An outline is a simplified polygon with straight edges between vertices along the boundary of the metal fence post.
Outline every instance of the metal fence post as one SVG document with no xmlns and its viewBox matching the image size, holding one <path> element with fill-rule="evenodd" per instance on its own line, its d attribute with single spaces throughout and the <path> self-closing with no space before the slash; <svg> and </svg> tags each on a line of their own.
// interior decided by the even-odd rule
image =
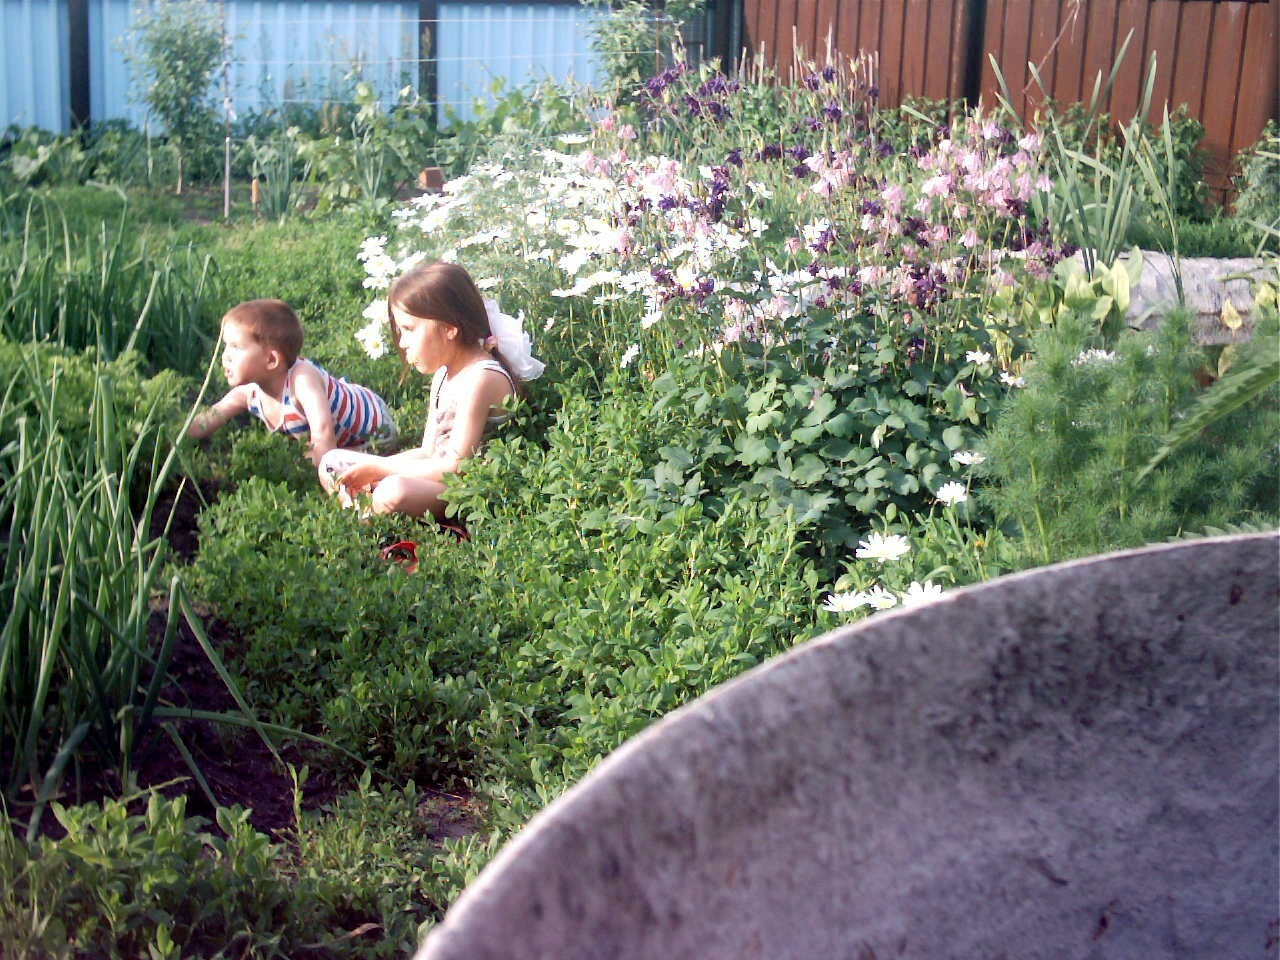
<svg viewBox="0 0 1280 960">
<path fill-rule="evenodd" d="M 68 8 L 69 26 L 69 103 L 71 127 L 77 130 L 87 129 L 91 121 L 89 18 L 87 0 L 69 0 Z"/>
</svg>

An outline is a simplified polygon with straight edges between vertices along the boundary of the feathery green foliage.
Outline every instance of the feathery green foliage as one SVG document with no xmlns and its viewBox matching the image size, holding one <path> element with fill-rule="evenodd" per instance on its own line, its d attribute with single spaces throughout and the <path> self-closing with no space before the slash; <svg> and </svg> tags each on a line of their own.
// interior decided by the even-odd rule
<svg viewBox="0 0 1280 960">
<path fill-rule="evenodd" d="M 1020 536 L 1022 567 L 1150 543 L 1243 517 L 1276 518 L 1277 428 L 1274 396 L 1261 396 L 1258 409 L 1243 408 L 1223 418 L 1168 458 L 1162 470 L 1140 483 L 1140 472 L 1198 388 L 1194 376 L 1203 363 L 1203 353 L 1192 345 L 1187 334 L 1188 315 L 1184 312 L 1165 317 L 1156 333 L 1122 335 L 1111 352 L 1101 349 L 1084 324 L 1070 322 L 1039 332 L 1032 347 L 1036 359 L 1026 370 L 1027 387 L 1011 398 L 996 420 L 985 445 L 987 485 L 980 498 Z"/>
</svg>

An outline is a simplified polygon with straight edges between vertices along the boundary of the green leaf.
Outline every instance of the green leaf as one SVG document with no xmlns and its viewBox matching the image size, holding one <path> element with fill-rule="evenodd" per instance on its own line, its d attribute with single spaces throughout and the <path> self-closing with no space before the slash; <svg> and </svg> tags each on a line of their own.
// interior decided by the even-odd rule
<svg viewBox="0 0 1280 960">
<path fill-rule="evenodd" d="M 824 426 L 827 432 L 835 437 L 847 438 L 853 435 L 857 427 L 857 420 L 849 411 L 842 411 L 826 421 Z"/>
<path fill-rule="evenodd" d="M 744 434 L 739 437 L 737 446 L 739 450 L 738 461 L 747 465 L 761 464 L 771 460 L 778 444 L 775 439 L 769 437 L 753 436 Z"/>
<path fill-rule="evenodd" d="M 1218 421 L 1280 381 L 1280 337 L 1272 335 L 1255 339 L 1250 353 L 1235 365 L 1227 375 L 1203 395 L 1184 420 L 1162 439 L 1160 447 L 1139 473 L 1134 481 L 1140 483 L 1170 455 L 1209 426 Z"/>
<path fill-rule="evenodd" d="M 844 439 L 836 437 L 830 440 L 819 448 L 819 452 L 824 459 L 840 462 L 848 460 L 856 449 L 855 445 Z"/>
<path fill-rule="evenodd" d="M 800 485 L 810 485 L 818 482 L 825 477 L 827 470 L 827 463 L 815 454 L 804 454 L 795 462 L 790 471 L 790 477 L 792 481 Z"/>
</svg>

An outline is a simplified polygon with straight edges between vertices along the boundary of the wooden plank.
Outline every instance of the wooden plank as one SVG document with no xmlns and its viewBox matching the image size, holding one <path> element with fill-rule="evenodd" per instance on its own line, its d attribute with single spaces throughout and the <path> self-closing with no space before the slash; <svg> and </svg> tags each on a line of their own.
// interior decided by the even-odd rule
<svg viewBox="0 0 1280 960">
<path fill-rule="evenodd" d="M 746 53 L 746 62 L 750 62 L 758 50 L 761 39 L 761 22 L 763 18 L 763 12 L 764 0 L 744 0 L 742 10 L 742 42 Z"/>
<path fill-rule="evenodd" d="M 929 32 L 930 20 L 929 0 L 907 0 L 903 11 L 901 67 L 902 94 L 904 98 L 910 96 L 921 97 L 926 96 L 926 64 L 929 58 L 938 55 L 931 49 Z M 941 2 L 933 6 L 944 6 Z"/>
<path fill-rule="evenodd" d="M 1040 105 L 1050 94 L 1052 90 L 1058 57 L 1058 42 L 1064 8 L 1070 6 L 1072 0 L 1031 0 L 1032 15 L 1030 29 L 1029 47 L 1027 59 L 1034 63 L 1041 79 L 1049 90 L 1044 90 L 1032 77 L 1029 70 L 1026 79 L 1025 94 L 1028 114 Z"/>
<path fill-rule="evenodd" d="M 881 102 L 883 102 L 884 78 L 884 59 L 881 54 L 881 43 L 880 36 L 883 20 L 883 0 L 862 0 L 859 4 L 860 10 L 859 48 L 874 56 L 876 64 L 875 75 L 875 82 L 881 91 Z"/>
<path fill-rule="evenodd" d="M 975 14 L 973 6 L 974 0 L 958 0 L 954 7 L 954 13 L 947 27 L 949 51 L 945 81 L 945 96 L 953 101 L 964 96 L 969 65 L 967 61 L 968 51 L 969 18 Z M 978 63 L 978 72 L 981 73 L 982 64 Z"/>
<path fill-rule="evenodd" d="M 778 77 L 785 83 L 791 80 L 794 59 L 793 54 L 793 29 L 797 4 L 796 0 L 776 0 L 776 8 L 772 34 L 772 58 L 776 68 Z"/>
<path fill-rule="evenodd" d="M 833 56 L 836 42 L 840 5 L 837 0 L 817 0 L 815 45 L 813 49 L 813 56 L 822 66 L 835 61 Z"/>
<path fill-rule="evenodd" d="M 1181 18 L 1176 57 L 1163 67 L 1173 73 L 1173 93 L 1169 108 L 1171 113 L 1181 104 L 1186 103 L 1193 115 L 1204 116 L 1209 47 L 1212 41 L 1213 11 L 1216 4 L 1207 0 L 1192 0 L 1181 5 Z M 1153 105 L 1152 123 L 1158 124 L 1162 113 Z M 1225 104 L 1216 109 L 1225 109 Z"/>
<path fill-rule="evenodd" d="M 1119 0 L 1116 21 L 1116 28 L 1104 69 L 1103 82 L 1119 54 L 1127 35 L 1133 31 L 1107 107 L 1115 117 L 1129 119 L 1137 109 L 1145 69 L 1143 52 L 1146 46 L 1148 14 L 1151 6 L 1150 0 Z M 1087 70 L 1084 79 L 1084 91 L 1086 98 L 1092 93 L 1096 70 Z"/>
<path fill-rule="evenodd" d="M 793 19 L 794 31 L 791 37 L 795 55 L 797 59 L 796 68 L 802 75 L 808 71 L 803 61 L 811 61 L 821 56 L 818 46 L 817 7 L 815 0 L 797 0 Z"/>
<path fill-rule="evenodd" d="M 1079 99 L 1082 68 L 1088 32 L 1087 28 L 1089 16 L 1100 10 L 1112 8 L 1114 0 L 1094 0 L 1086 5 L 1083 0 L 1064 0 L 1059 4 L 1057 33 L 1053 41 L 1055 47 L 1052 71 L 1041 74 L 1054 98 L 1067 103 Z"/>
<path fill-rule="evenodd" d="M 859 20 L 862 4 L 853 0 L 848 0 L 837 5 L 837 17 L 835 35 L 836 48 L 843 54 L 851 59 L 856 58 L 860 49 L 859 26 Z"/>
<path fill-rule="evenodd" d="M 1183 5 L 1182 0 L 1150 0 L 1147 37 L 1140 61 L 1140 73 L 1139 96 L 1146 80 L 1151 54 L 1156 54 L 1157 72 L 1151 106 L 1152 113 L 1159 115 L 1164 104 L 1173 98 L 1173 74 L 1175 65 L 1181 68 L 1177 60 L 1178 36 L 1181 23 L 1180 11 Z"/>
<path fill-rule="evenodd" d="M 1016 82 L 1016 78 L 1010 78 L 1008 68 L 1004 61 L 1005 35 L 1009 12 L 1009 3 L 1005 0 L 988 0 L 982 47 L 980 98 L 989 109 L 995 107 L 1001 90 L 992 67 L 991 61 L 993 56 L 1012 87 Z"/>
<path fill-rule="evenodd" d="M 1236 114 L 1231 143 L 1233 155 L 1255 142 L 1260 137 L 1268 117 L 1280 116 L 1280 83 L 1277 71 L 1280 42 L 1280 0 L 1273 0 L 1265 4 L 1248 4 L 1241 69 L 1241 89 L 1236 101 Z"/>
<path fill-rule="evenodd" d="M 958 94 L 953 91 L 952 77 L 955 69 L 954 65 L 958 50 L 955 43 L 957 23 L 962 21 L 966 4 L 961 0 L 938 0 L 938 2 L 922 4 L 928 20 L 924 65 L 923 95 L 933 99 L 954 99 Z"/>
<path fill-rule="evenodd" d="M 1010 0 L 1005 6 L 1005 14 L 1002 41 L 997 58 L 1013 98 L 1013 107 L 1024 117 L 1027 112 L 1026 86 L 1030 79 L 1027 68 L 1031 50 L 1032 6 L 1031 0 Z"/>
<path fill-rule="evenodd" d="M 1225 2 L 1214 5 L 1211 32 L 1204 42 L 1209 46 L 1203 106 L 1198 115 L 1206 131 L 1201 146 L 1206 153 L 1205 178 L 1213 193 L 1212 200 L 1221 203 L 1230 184 L 1230 170 L 1233 162 L 1232 135 L 1237 112 L 1235 103 L 1241 94 L 1240 73 L 1243 58 L 1248 4 Z"/>
<path fill-rule="evenodd" d="M 905 95 L 903 69 L 904 29 L 906 17 L 906 0 L 884 0 L 880 43 L 881 51 L 881 103 L 887 105 L 899 105 Z"/>
<path fill-rule="evenodd" d="M 1087 101 L 1093 90 L 1096 79 L 1100 73 L 1104 83 L 1113 66 L 1116 49 L 1120 41 L 1115 37 L 1119 3 L 1115 0 L 1096 0 L 1080 11 L 1073 26 L 1079 40 L 1078 63 L 1070 84 L 1061 74 L 1061 69 L 1068 62 L 1065 58 L 1060 64 L 1060 72 L 1055 81 L 1055 97 L 1061 100 Z"/>
</svg>

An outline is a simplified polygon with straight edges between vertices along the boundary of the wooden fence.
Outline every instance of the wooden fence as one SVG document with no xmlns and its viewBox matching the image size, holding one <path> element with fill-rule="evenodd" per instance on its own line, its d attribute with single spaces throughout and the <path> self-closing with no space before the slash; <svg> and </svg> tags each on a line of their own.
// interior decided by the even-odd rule
<svg viewBox="0 0 1280 960">
<path fill-rule="evenodd" d="M 1280 0 L 742 0 L 742 41 L 745 49 L 762 53 L 785 75 L 794 65 L 794 48 L 811 58 L 821 58 L 828 42 L 841 53 L 878 52 L 881 102 L 896 105 L 909 96 L 994 102 L 999 87 L 987 53 L 993 55 L 1024 113 L 1043 97 L 1026 66 L 1034 62 L 1052 98 L 1063 103 L 1088 99 L 1100 70 L 1105 80 L 1129 31 L 1133 35 L 1106 109 L 1120 121 L 1132 117 L 1139 104 L 1141 85 L 1153 52 L 1158 63 L 1151 118 L 1158 123 L 1164 103 L 1172 111 L 1183 103 L 1205 126 L 1206 178 L 1221 198 L 1228 192 L 1235 154 L 1257 140 L 1268 118 L 1280 116 L 1278 54 Z"/>
</svg>

